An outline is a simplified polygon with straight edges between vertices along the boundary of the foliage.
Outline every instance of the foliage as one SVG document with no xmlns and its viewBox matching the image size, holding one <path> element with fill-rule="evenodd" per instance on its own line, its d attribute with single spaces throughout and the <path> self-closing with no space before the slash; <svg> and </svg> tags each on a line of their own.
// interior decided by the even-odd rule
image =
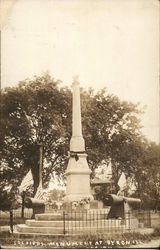
<svg viewBox="0 0 160 250">
<path fill-rule="evenodd" d="M 82 200 L 74 201 L 73 201 L 71 205 L 72 209 L 74 209 L 79 208 L 84 209 L 86 204 L 90 204 L 90 200 L 91 202 L 90 198 L 86 198 L 88 197 L 81 199 Z"/>
<path fill-rule="evenodd" d="M 56 189 L 55 188 L 49 192 L 48 197 L 50 197 L 51 200 L 55 200 L 58 201 L 63 199 L 61 198 L 63 198 L 65 194 L 64 190 Z"/>
<path fill-rule="evenodd" d="M 103 201 L 105 205 L 105 200 L 107 195 L 111 193 L 116 193 L 114 189 L 114 186 L 112 190 L 111 189 L 110 185 L 107 185 L 106 183 L 104 184 L 99 185 L 94 188 L 95 194 L 95 199 L 101 201 Z"/>
<path fill-rule="evenodd" d="M 5 210 L 16 209 L 20 207 L 20 201 L 16 195 L 12 192 L 7 192 L 7 190 L 3 190 L 3 192 L 0 192 L 0 210 L 5 211 Z"/>
<path fill-rule="evenodd" d="M 139 162 L 140 166 L 139 167 L 135 173 L 135 179 L 137 184 L 137 188 L 136 195 L 140 195 L 142 202 L 142 207 L 146 209 L 156 209 L 154 210 L 160 209 L 160 145 L 156 145 L 155 143 L 148 143 L 145 148 L 141 157 Z"/>
<path fill-rule="evenodd" d="M 64 165 L 67 155 L 69 140 L 69 133 L 66 131 L 67 115 L 71 105 L 69 105 L 70 101 L 70 91 L 66 88 L 60 89 L 57 82 L 48 75 L 41 77 L 35 77 L 33 81 L 27 80 L 19 83 L 18 87 L 12 88 L 8 88 L 1 92 L 1 106 L 2 118 L 0 122 L 1 128 L 0 135 L 2 160 L 1 164 L 2 180 L 4 180 L 15 187 L 19 185 L 22 179 L 31 167 L 34 180 L 34 192 L 35 194 L 39 181 L 39 177 L 38 173 L 39 165 L 39 143 L 44 144 L 43 155 L 44 160 L 46 163 L 43 167 L 43 183 L 47 185 L 47 184 L 50 179 L 52 171 L 54 170 L 59 174 L 63 172 Z"/>
<path fill-rule="evenodd" d="M 88 158 L 89 164 L 92 170 L 92 174 L 94 174 L 94 170 L 100 165 L 102 161 L 106 161 L 107 164 L 111 158 L 112 163 L 113 173 L 113 177 L 116 185 L 122 171 L 127 175 L 125 176 L 129 176 L 135 171 L 137 166 L 137 162 L 141 154 L 140 150 L 144 142 L 145 145 L 146 141 L 141 133 L 141 128 L 139 116 L 142 112 L 138 107 L 138 104 L 129 103 L 124 101 L 120 101 L 116 96 L 108 94 L 107 93 L 106 89 L 104 89 L 95 94 L 93 92 L 90 88 L 89 92 L 83 91 L 82 98 L 82 109 L 83 127 L 83 131 L 86 143 L 86 147 L 88 154 Z M 118 186 L 116 186 L 117 192 L 118 190 Z"/>
<path fill-rule="evenodd" d="M 56 189 L 54 187 L 54 189 L 47 193 L 47 199 L 49 202 L 54 201 L 62 201 L 62 200 L 65 195 L 65 194 L 64 190 Z"/>
</svg>

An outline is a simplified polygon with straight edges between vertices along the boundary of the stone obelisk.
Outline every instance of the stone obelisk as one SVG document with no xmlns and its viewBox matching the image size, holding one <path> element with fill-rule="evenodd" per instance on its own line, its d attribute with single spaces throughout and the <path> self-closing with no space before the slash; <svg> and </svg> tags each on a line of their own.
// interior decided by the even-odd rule
<svg viewBox="0 0 160 250">
<path fill-rule="evenodd" d="M 66 194 L 65 201 L 71 202 L 80 200 L 84 198 L 89 198 L 93 201 L 93 196 L 91 195 L 90 184 L 90 176 L 91 170 L 90 170 L 86 159 L 87 155 L 85 152 L 85 144 L 84 139 L 82 133 L 81 112 L 80 99 L 80 88 L 78 80 L 78 77 L 74 77 L 72 88 L 73 92 L 72 97 L 72 137 L 70 143 L 70 155 L 68 164 L 66 172 L 67 183 L 66 190 Z"/>
</svg>

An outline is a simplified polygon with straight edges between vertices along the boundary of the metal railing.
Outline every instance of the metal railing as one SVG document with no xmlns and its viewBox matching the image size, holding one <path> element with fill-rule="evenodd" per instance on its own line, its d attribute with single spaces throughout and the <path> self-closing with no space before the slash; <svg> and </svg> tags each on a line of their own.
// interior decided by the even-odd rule
<svg viewBox="0 0 160 250">
<path fill-rule="evenodd" d="M 144 211 L 145 210 L 141 211 L 133 210 L 133 213 L 132 211 L 133 216 L 137 218 L 139 223 L 139 227 L 141 223 L 142 228 L 143 227 L 150 228 L 151 226 L 151 211 L 146 210 Z"/>
<path fill-rule="evenodd" d="M 25 208 L 24 211 L 24 216 L 22 219 L 22 215 L 21 210 L 14 210 L 16 209 L 12 210 L 3 212 L 4 211 L 0 211 L 0 226 L 8 226 L 10 227 L 10 231 L 13 232 L 16 225 L 19 224 L 24 224 L 26 219 L 31 219 L 32 217 L 33 211 L 34 210 Z"/>
<path fill-rule="evenodd" d="M 95 211 L 73 211 L 63 212 L 64 228 L 64 234 L 68 234 L 73 235 L 78 234 L 92 234 L 96 233 L 101 234 L 107 234 L 131 232 L 135 231 L 140 227 L 150 227 L 151 225 L 150 215 L 150 211 L 146 211 L 133 213 L 127 213 L 125 214 L 125 218 L 121 218 L 107 219 L 108 213 L 109 212 L 103 211 L 93 210 Z"/>
<path fill-rule="evenodd" d="M 132 211 L 132 213 L 126 213 L 124 218 L 119 218 L 109 219 L 107 218 L 108 214 L 108 210 L 79 210 L 81 211 L 73 210 L 70 211 L 61 211 L 61 217 L 60 221 L 64 222 L 59 224 L 61 225 L 63 234 L 65 235 L 96 234 L 94 233 L 101 234 L 107 234 L 131 232 L 136 232 L 138 228 L 151 228 L 151 211 Z M 16 210 L 12 210 L 4 214 L 0 213 L 0 221 L 4 222 L 5 219 L 9 227 L 10 225 L 10 231 L 13 232 L 16 225 L 19 224 L 24 224 L 26 219 L 31 219 L 32 215 L 32 211 L 27 210 L 23 213 L 25 218 L 21 218 L 21 213 Z"/>
<path fill-rule="evenodd" d="M 31 209 L 25 208 L 24 211 L 24 218 L 31 218 L 33 213 L 33 209 Z M 0 219 L 6 219 L 10 217 L 10 211 L 4 211 L 6 212 L 0 211 Z M 22 216 L 22 214 L 21 209 L 12 209 L 13 213 L 14 213 L 14 217 L 17 218 L 21 218 Z"/>
</svg>

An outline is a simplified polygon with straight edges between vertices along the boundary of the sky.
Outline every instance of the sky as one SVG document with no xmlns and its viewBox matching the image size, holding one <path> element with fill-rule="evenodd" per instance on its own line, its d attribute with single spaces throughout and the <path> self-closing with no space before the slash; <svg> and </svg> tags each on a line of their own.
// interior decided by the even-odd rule
<svg viewBox="0 0 160 250">
<path fill-rule="evenodd" d="M 122 100 L 124 100 L 141 103 L 141 107 L 146 106 L 145 113 L 142 117 L 143 133 L 148 139 L 156 142 L 160 142 L 160 113 L 159 60 L 159 0 L 44 0 L 2 0 L 2 8 L 3 12 L 1 16 L 2 27 L 1 40 L 1 87 L 15 86 L 18 82 L 34 75 L 40 75 L 47 70 L 54 78 L 62 80 L 65 85 L 71 86 L 73 76 L 78 74 L 80 83 L 82 87 L 93 87 L 96 91 L 106 86 L 109 93 L 115 94 Z"/>
</svg>

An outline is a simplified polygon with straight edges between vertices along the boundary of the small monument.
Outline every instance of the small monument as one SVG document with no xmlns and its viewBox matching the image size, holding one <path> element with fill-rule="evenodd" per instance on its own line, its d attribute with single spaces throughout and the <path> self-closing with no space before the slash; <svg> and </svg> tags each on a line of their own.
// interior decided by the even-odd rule
<svg viewBox="0 0 160 250">
<path fill-rule="evenodd" d="M 66 192 L 65 202 L 79 201 L 80 200 L 86 198 L 90 198 L 90 200 L 93 200 L 93 196 L 91 195 L 90 182 L 90 176 L 91 170 L 90 170 L 86 159 L 87 155 L 85 151 L 85 144 L 84 139 L 82 133 L 81 112 L 80 97 L 80 89 L 77 75 L 73 81 L 72 88 L 73 92 L 72 97 L 72 137 L 70 143 L 70 155 L 68 164 L 67 169 L 65 174 L 66 174 L 67 181 Z"/>
</svg>

